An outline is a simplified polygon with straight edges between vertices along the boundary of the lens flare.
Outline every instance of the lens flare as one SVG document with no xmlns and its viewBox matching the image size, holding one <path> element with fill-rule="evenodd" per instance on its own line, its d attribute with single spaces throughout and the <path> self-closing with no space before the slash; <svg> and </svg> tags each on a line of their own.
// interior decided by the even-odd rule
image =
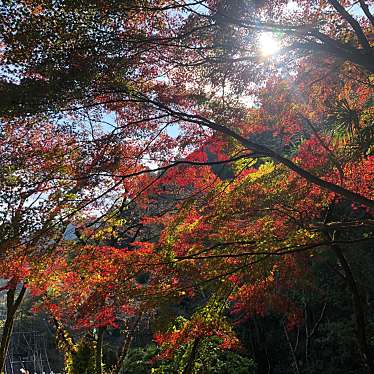
<svg viewBox="0 0 374 374">
<path fill-rule="evenodd" d="M 259 36 L 259 47 L 263 56 L 267 57 L 275 54 L 280 48 L 280 44 L 276 38 L 275 38 L 273 33 L 269 32 L 264 32 L 266 33 L 261 33 Z"/>
</svg>

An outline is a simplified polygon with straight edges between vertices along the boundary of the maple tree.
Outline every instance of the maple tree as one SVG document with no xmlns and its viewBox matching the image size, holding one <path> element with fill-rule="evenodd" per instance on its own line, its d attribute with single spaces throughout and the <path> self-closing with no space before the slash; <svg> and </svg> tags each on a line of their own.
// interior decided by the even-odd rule
<svg viewBox="0 0 374 374">
<path fill-rule="evenodd" d="M 232 312 L 242 321 L 255 315 L 264 316 L 270 311 L 286 315 L 288 329 L 292 329 L 303 321 L 303 305 L 293 296 L 296 291 L 312 292 L 314 283 L 308 271 L 314 258 L 330 248 L 336 251 L 341 263 L 347 263 L 341 250 L 365 241 L 372 242 L 372 237 L 366 230 L 353 240 L 345 235 L 346 230 L 362 230 L 362 220 L 352 221 L 345 226 L 334 221 L 331 226 L 318 223 L 318 218 L 323 218 L 320 211 L 327 213 L 332 198 L 305 186 L 301 185 L 291 177 L 286 178 L 281 169 L 277 169 L 271 164 L 264 164 L 258 169 L 247 169 L 245 174 L 234 183 L 224 183 L 206 199 L 201 199 L 181 209 L 178 217 L 174 218 L 177 224 L 161 242 L 161 248 L 165 248 L 167 258 L 171 258 L 183 268 L 184 273 L 189 273 L 197 290 L 206 282 L 213 283 L 222 278 L 226 278 L 233 283 L 234 291 L 230 298 L 234 305 Z M 364 302 L 358 295 L 354 279 L 348 267 L 343 270 L 352 282 L 350 286 L 355 299 L 356 308 L 361 311 L 357 316 L 357 325 L 364 336 L 367 329 L 362 312 Z M 335 231 L 334 240 L 326 237 L 327 232 Z M 293 193 L 289 194 L 292 183 Z M 363 350 L 366 343 L 361 341 Z M 282 186 L 287 186 L 287 190 L 282 190 Z M 367 229 L 370 233 L 370 220 Z"/>
<path fill-rule="evenodd" d="M 98 373 L 102 371 L 101 352 L 102 336 L 106 328 L 125 328 L 128 336 L 124 339 L 122 348 L 124 352 L 118 356 L 117 369 L 112 372 L 118 372 L 124 359 L 136 327 L 142 318 L 152 311 L 155 304 L 144 298 L 144 289 L 145 285 L 137 280 L 138 275 L 146 271 L 149 267 L 154 266 L 150 257 L 151 252 L 148 248 L 133 250 L 129 248 L 116 248 L 105 246 L 80 246 L 73 245 L 69 247 L 64 246 L 57 251 L 54 256 L 46 260 L 41 274 L 35 274 L 31 282 L 31 293 L 41 300 L 38 307 L 48 310 L 57 325 L 58 338 L 61 349 L 65 352 L 65 362 L 67 369 L 80 351 L 79 344 L 74 342 L 68 331 L 72 329 L 76 332 L 90 332 L 79 341 L 84 344 L 92 339 L 91 331 L 95 329 L 99 331 L 93 352 L 96 358 L 94 371 Z M 72 373 L 79 371 L 73 364 Z"/>
<path fill-rule="evenodd" d="M 74 192 L 89 194 L 73 208 L 72 221 L 91 238 L 102 228 L 101 222 L 108 219 L 107 231 L 114 239 L 122 224 L 110 224 L 110 219 L 120 210 L 135 202 L 144 218 L 133 227 L 135 234 L 121 248 L 91 242 L 81 246 L 72 260 L 69 245 L 60 245 L 55 253 L 58 259 L 36 274 L 33 281 L 35 293 L 47 294 L 49 287 L 54 290 L 52 312 L 87 329 L 115 324 L 124 304 L 134 307 L 137 296 L 155 309 L 161 300 L 189 295 L 192 299 L 206 283 L 213 295 L 220 290 L 220 282 L 227 282 L 232 289 L 222 301 L 230 300 L 233 314 L 243 319 L 255 315 L 265 316 L 269 311 L 285 316 L 285 332 L 303 323 L 303 309 L 294 293 L 313 289 L 313 281 L 308 271 L 315 258 L 326 252 L 334 253 L 352 298 L 357 341 L 369 373 L 374 371 L 373 357 L 366 311 L 366 303 L 345 252 L 355 244 L 372 241 L 373 189 L 373 62 L 371 1 L 195 1 L 55 2 L 31 0 L 5 3 L 1 15 L 3 23 L 1 60 L 3 67 L 0 89 L 5 98 L 0 107 L 1 116 L 7 121 L 16 121 L 25 135 L 30 133 L 27 122 L 45 115 L 57 130 L 67 116 L 71 122 L 89 121 L 92 133 L 79 144 L 77 153 L 66 158 L 68 163 L 84 160 L 74 171 Z M 201 340 L 224 333 L 196 312 L 177 335 L 166 335 L 166 345 L 190 344 L 191 361 L 185 362 L 184 372 L 193 372 L 193 362 Z M 273 55 L 260 54 L 259 36 L 270 33 L 278 40 L 279 50 Z M 158 243 L 137 243 L 136 235 L 151 224 Z M 139 290 L 135 278 L 141 272 L 149 273 L 147 284 Z M 31 224 L 25 221 L 24 237 L 29 241 Z M 43 207 L 37 207 L 38 214 L 44 214 Z M 83 213 L 89 204 L 92 212 Z M 20 252 L 31 257 L 24 247 Z"/>
<path fill-rule="evenodd" d="M 54 242 L 58 242 L 65 230 L 63 216 L 73 209 L 74 205 L 70 203 L 69 193 L 73 193 L 75 182 L 66 180 L 73 170 L 75 140 L 61 128 L 57 130 L 52 128 L 48 123 L 36 124 L 22 122 L 22 126 L 18 123 L 3 123 L 1 127 L 0 147 L 2 156 L 0 161 L 1 175 L 1 192 L 0 196 L 1 208 L 0 240 L 1 256 L 0 264 L 2 277 L 6 282 L 2 289 L 7 291 L 7 316 L 2 335 L 0 357 L 0 366 L 3 367 L 16 312 L 21 303 L 26 291 L 27 283 L 27 278 L 37 264 L 38 259 L 53 250 Z"/>
<path fill-rule="evenodd" d="M 77 132 L 68 124 L 56 126 L 40 118 L 21 122 L 3 121 L 1 128 L 0 144 L 2 156 L 0 163 L 1 173 L 1 188 L 0 199 L 1 205 L 0 244 L 1 254 L 0 261 L 1 275 L 4 282 L 2 289 L 6 294 L 6 307 L 7 313 L 2 335 L 0 355 L 0 364 L 2 368 L 17 311 L 27 291 L 36 276 L 47 270 L 43 267 L 47 258 L 55 258 L 59 243 L 64 242 L 67 224 L 89 216 L 93 208 L 99 210 L 102 205 L 109 205 L 103 198 L 102 188 L 106 192 L 115 189 L 117 181 L 112 181 L 107 172 L 113 162 L 109 157 L 116 155 L 108 145 L 103 149 L 97 146 L 92 138 L 92 134 L 88 135 L 84 130 Z M 99 174 L 104 168 L 106 175 Z"/>
<path fill-rule="evenodd" d="M 314 12 L 307 11 L 308 2 L 299 2 L 299 9 L 293 15 L 294 24 L 281 24 L 289 21 L 289 13 L 284 11 L 286 3 L 281 1 L 275 11 L 267 2 L 253 6 L 240 1 L 227 3 L 219 2 L 196 2 L 205 12 L 194 11 L 186 20 L 176 11 L 181 8 L 182 15 L 196 3 L 166 3 L 158 4 L 124 4 L 122 9 L 113 5 L 103 9 L 97 4 L 92 4 L 92 17 L 98 17 L 104 28 L 108 17 L 117 15 L 124 10 L 125 17 L 117 20 L 125 22 L 131 18 L 128 28 L 129 35 L 121 35 L 121 40 L 125 45 L 115 44 L 116 50 L 126 51 L 126 63 L 130 67 L 114 66 L 107 61 L 104 65 L 115 78 L 106 80 L 107 70 L 100 71 L 104 88 L 92 91 L 87 85 L 63 75 L 70 63 L 50 55 L 58 51 L 52 43 L 45 45 L 43 54 L 36 51 L 35 42 L 38 38 L 27 39 L 32 35 L 41 36 L 43 22 L 29 22 L 35 20 L 46 22 L 45 30 L 49 30 L 54 19 L 66 22 L 75 8 L 63 3 L 55 8 L 47 4 L 28 2 L 21 7 L 11 6 L 4 11 L 5 21 L 19 15 L 19 22 L 15 25 L 5 22 L 8 27 L 4 32 L 5 46 L 3 56 L 4 65 L 26 70 L 25 84 L 6 83 L 3 92 L 22 108 L 23 99 L 12 92 L 20 90 L 24 96 L 36 98 L 36 95 L 25 95 L 24 87 L 35 84 L 44 86 L 51 93 L 54 85 L 60 89 L 65 86 L 54 82 L 55 77 L 48 77 L 51 72 L 74 89 L 78 89 L 78 94 L 71 97 L 72 103 L 59 102 L 60 98 L 70 98 L 70 95 L 58 95 L 58 99 L 47 100 L 43 110 L 65 108 L 74 109 L 74 102 L 88 106 L 107 103 L 112 110 L 126 102 L 126 116 L 142 102 L 150 110 L 159 109 L 164 116 L 174 116 L 180 120 L 209 128 L 235 138 L 245 146 L 263 156 L 268 156 L 292 169 L 313 183 L 369 206 L 374 204 L 366 197 L 313 175 L 265 145 L 249 141 L 233 128 L 216 123 L 210 112 L 205 113 L 199 109 L 198 114 L 187 113 L 185 109 L 197 106 L 188 93 L 180 89 L 179 81 L 188 79 L 190 86 L 194 80 L 199 87 L 204 81 L 215 89 L 215 80 L 226 82 L 230 88 L 236 81 L 235 72 L 240 71 L 247 81 L 247 85 L 236 85 L 236 94 L 252 93 L 250 81 L 264 80 L 264 74 L 275 73 L 268 66 L 256 60 L 255 31 L 273 28 L 302 41 L 294 47 L 313 51 L 312 46 L 316 50 L 312 57 L 317 57 L 322 53 L 331 58 L 338 58 L 339 63 L 350 61 L 371 71 L 371 48 L 365 33 L 369 28 L 370 10 L 361 1 L 366 17 L 362 25 L 335 1 L 316 3 Z M 174 87 L 165 95 L 169 83 L 156 80 L 176 61 L 166 59 L 176 53 L 183 57 L 183 52 L 188 53 L 186 59 L 168 74 Z M 83 22 L 82 36 L 98 36 L 93 30 L 93 19 L 89 18 Z M 112 23 L 99 34 L 108 35 L 109 41 L 117 41 L 119 32 Z M 354 29 L 346 43 L 337 30 L 347 24 Z M 137 58 L 132 66 L 129 57 L 132 53 L 143 57 L 146 71 L 143 71 Z M 280 26 L 266 23 L 270 17 L 280 18 Z M 205 61 L 199 54 L 201 49 L 213 54 Z M 205 74 L 205 62 L 209 70 L 217 65 L 217 74 Z M 248 56 L 232 61 L 232 56 L 241 53 L 247 50 Z M 126 70 L 123 81 L 118 83 L 116 72 Z M 91 42 L 102 47 L 112 45 L 93 38 Z M 323 29 L 324 23 L 340 24 L 334 28 Z M 77 48 L 70 50 L 66 48 L 67 57 L 71 59 Z M 23 50 L 27 50 L 36 57 L 25 59 Z M 167 27 L 175 28 L 179 26 L 181 30 L 180 36 Z M 133 32 L 141 34 L 140 40 L 131 38 Z M 84 71 L 90 74 L 96 71 L 88 65 Z M 307 21 L 316 26 L 305 25 L 305 11 L 308 15 Z M 154 21 L 155 28 L 149 29 L 148 20 Z M 131 48 L 124 48 L 128 40 L 132 40 Z M 194 53 L 195 43 L 203 45 Z M 300 17 L 304 17 L 301 25 L 296 24 Z M 229 39 L 216 40 L 212 35 Z M 142 75 L 148 77 L 144 85 L 142 81 Z M 221 69 L 227 69 L 223 80 Z M 114 54 L 115 61 L 124 59 Z M 166 57 L 157 58 L 161 51 Z M 137 18 L 132 19 L 133 12 L 137 12 Z M 175 103 L 173 107 L 166 105 L 171 101 Z M 84 43 L 82 47 L 87 53 L 88 49 Z M 131 69 L 135 69 L 137 75 L 133 76 Z M 22 114 L 33 113 L 23 109 Z M 88 79 L 91 86 L 96 80 Z M 169 15 L 171 8 L 177 13 Z M 17 43 L 12 41 L 18 33 Z M 46 66 L 52 62 L 56 62 L 55 66 Z M 70 62 L 72 70 L 77 65 Z M 337 12 L 330 12 L 331 5 Z M 56 40 L 62 42 L 57 33 Z M 111 57 L 110 50 L 105 52 Z M 63 24 L 58 30 L 64 30 Z M 11 108 L 11 102 L 5 106 Z M 42 105 L 37 102 L 32 106 Z M 200 70 L 196 64 L 203 66 Z M 41 63 L 40 54 L 44 59 Z"/>
</svg>

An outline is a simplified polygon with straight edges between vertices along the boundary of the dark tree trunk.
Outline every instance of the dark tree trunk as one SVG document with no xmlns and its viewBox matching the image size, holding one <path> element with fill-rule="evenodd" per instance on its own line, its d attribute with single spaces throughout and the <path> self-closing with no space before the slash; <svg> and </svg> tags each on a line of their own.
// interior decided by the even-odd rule
<svg viewBox="0 0 374 374">
<path fill-rule="evenodd" d="M 102 353 L 103 341 L 103 337 L 105 329 L 103 328 L 99 328 L 98 331 L 96 344 L 95 359 L 95 366 L 96 374 L 102 374 Z"/>
<path fill-rule="evenodd" d="M 8 349 L 13 329 L 14 321 L 17 311 L 24 297 L 26 291 L 26 287 L 24 285 L 16 298 L 16 288 L 9 289 L 7 293 L 7 303 L 6 301 L 7 309 L 7 313 L 2 335 L 1 337 L 0 350 L 0 372 L 3 372 Z"/>
<path fill-rule="evenodd" d="M 188 359 L 188 361 L 183 371 L 183 374 L 192 374 L 193 370 L 193 365 L 195 361 L 199 346 L 201 338 L 199 337 L 198 337 L 194 340 L 191 353 Z"/>
<path fill-rule="evenodd" d="M 113 369 L 111 370 L 111 374 L 118 374 L 120 371 L 130 348 L 132 341 L 134 337 L 135 330 L 136 330 L 141 320 L 142 316 L 143 315 L 139 315 L 137 319 L 135 320 L 134 324 L 128 332 L 124 340 L 119 352 L 117 361 Z"/>
<path fill-rule="evenodd" d="M 368 341 L 367 333 L 366 329 L 367 323 L 366 318 L 365 309 L 363 305 L 364 301 L 361 296 L 359 289 L 355 280 L 351 269 L 340 247 L 336 245 L 331 246 L 339 261 L 343 269 L 347 285 L 351 293 L 356 329 L 357 337 L 360 349 L 367 367 L 370 374 L 374 374 L 374 366 L 373 355 L 372 350 Z"/>
</svg>

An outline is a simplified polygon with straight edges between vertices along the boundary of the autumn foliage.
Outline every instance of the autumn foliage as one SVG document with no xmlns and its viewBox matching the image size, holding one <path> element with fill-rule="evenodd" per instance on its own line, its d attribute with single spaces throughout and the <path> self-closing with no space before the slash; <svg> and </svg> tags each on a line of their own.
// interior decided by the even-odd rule
<svg viewBox="0 0 374 374">
<path fill-rule="evenodd" d="M 340 279 L 349 298 L 356 351 L 355 365 L 374 373 L 371 319 L 372 290 L 360 280 L 366 278 L 366 249 L 373 244 L 374 187 L 373 28 L 372 1 L 168 1 L 29 1 L 4 2 L 1 12 L 0 93 L 4 99 L 0 105 L 0 273 L 9 302 L 0 353 L 2 367 L 17 311 L 28 289 L 34 312 L 48 313 L 72 374 L 82 346 L 88 349 L 96 373 L 119 372 L 142 321 L 149 320 L 158 351 L 149 362 L 156 365 L 182 355 L 180 373 L 209 372 L 208 364 L 197 357 L 212 344 L 218 352 L 229 350 L 242 355 L 256 355 L 255 338 L 247 345 L 242 330 L 256 324 L 247 334 L 259 334 L 258 321 L 277 321 L 286 342 L 290 365 L 296 373 L 312 373 L 311 345 L 325 316 L 330 294 L 323 287 L 324 280 Z M 101 363 L 105 331 L 121 330 L 124 336 L 116 362 L 107 367 Z M 277 51 L 268 54 L 260 42 L 262 35 L 273 37 Z"/>
</svg>

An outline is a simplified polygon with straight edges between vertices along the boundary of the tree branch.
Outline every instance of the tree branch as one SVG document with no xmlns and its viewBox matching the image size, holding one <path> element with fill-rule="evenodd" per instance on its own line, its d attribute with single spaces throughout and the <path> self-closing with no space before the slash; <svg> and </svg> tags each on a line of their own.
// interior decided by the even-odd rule
<svg viewBox="0 0 374 374">
<path fill-rule="evenodd" d="M 328 0 L 329 2 L 336 10 L 351 26 L 354 30 L 359 41 L 359 42 L 364 49 L 369 55 L 369 56 L 372 55 L 372 50 L 370 45 L 360 25 L 357 20 L 355 20 L 347 10 L 340 4 L 338 0 Z"/>
<path fill-rule="evenodd" d="M 271 157 L 274 161 L 284 165 L 307 181 L 324 189 L 335 193 L 344 197 L 350 201 L 354 201 L 369 207 L 374 208 L 374 201 L 362 195 L 344 188 L 335 184 L 322 179 L 299 166 L 289 159 L 282 156 L 266 146 L 254 142 L 245 138 L 231 129 L 225 126 L 209 120 L 199 115 L 195 115 L 181 112 L 171 108 L 158 101 L 142 96 L 145 101 L 172 115 L 188 122 L 207 127 L 215 131 L 219 132 L 236 140 L 243 145 L 256 153 L 256 157 Z"/>
<path fill-rule="evenodd" d="M 369 7 L 365 2 L 364 0 L 359 0 L 360 5 L 363 11 L 367 17 L 370 21 L 373 26 L 374 26 L 374 17 L 371 13 Z"/>
</svg>

